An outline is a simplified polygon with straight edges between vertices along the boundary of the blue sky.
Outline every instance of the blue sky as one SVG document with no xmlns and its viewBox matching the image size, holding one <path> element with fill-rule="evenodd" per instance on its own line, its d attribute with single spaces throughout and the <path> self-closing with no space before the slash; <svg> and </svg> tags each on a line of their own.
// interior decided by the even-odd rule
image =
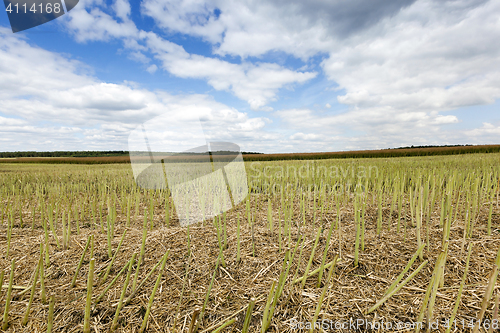
<svg viewBox="0 0 500 333">
<path fill-rule="evenodd" d="M 158 118 L 172 120 L 164 126 L 169 148 L 181 150 L 194 143 L 189 122 L 205 119 L 208 140 L 235 142 L 245 151 L 274 152 L 300 152 L 390 148 L 410 145 L 485 144 L 500 143 L 500 47 L 499 2 L 483 0 L 413 0 L 263 1 L 146 0 L 129 2 L 125 0 L 83 0 L 69 13 L 49 23 L 18 33 L 12 33 L 6 12 L 0 14 L 0 151 L 47 150 L 128 150 L 128 134 L 142 123 Z"/>
</svg>

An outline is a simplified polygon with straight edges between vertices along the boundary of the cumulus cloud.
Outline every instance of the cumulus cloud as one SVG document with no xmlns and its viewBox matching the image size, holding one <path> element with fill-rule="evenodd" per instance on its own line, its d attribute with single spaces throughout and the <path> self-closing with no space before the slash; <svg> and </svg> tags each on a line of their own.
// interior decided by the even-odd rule
<svg viewBox="0 0 500 333">
<path fill-rule="evenodd" d="M 338 102 L 365 108 L 387 106 L 403 110 L 426 111 L 436 111 L 449 110 L 465 106 L 492 103 L 500 96 L 500 63 L 498 59 L 500 52 L 495 42 L 500 36 L 500 30 L 495 13 L 500 12 L 500 3 L 493 1 L 435 1 L 421 0 L 404 9 L 397 15 L 379 22 L 376 26 L 377 34 L 367 32 L 357 36 L 356 41 L 330 53 L 330 57 L 321 64 L 329 78 L 337 83 L 347 92 L 338 98 Z"/>
<path fill-rule="evenodd" d="M 164 53 L 156 49 L 152 49 L 156 54 L 158 59 L 162 61 L 164 69 L 177 76 L 183 78 L 205 79 L 208 83 L 217 90 L 226 90 L 231 91 L 238 97 L 243 100 L 247 101 L 252 109 L 257 110 L 261 109 L 271 101 L 274 101 L 278 90 L 284 86 L 294 83 L 302 83 L 315 77 L 317 73 L 311 72 L 297 72 L 283 68 L 276 64 L 266 63 L 250 64 L 252 63 L 235 64 L 213 58 L 196 55 L 188 55 L 186 52 L 179 56 L 179 53 Z"/>
<path fill-rule="evenodd" d="M 403 8 L 413 3 L 416 0 L 392 1 L 383 0 L 327 1 L 316 0 L 308 1 L 295 0 L 247 1 L 230 2 L 219 0 L 206 1 L 202 0 L 177 1 L 171 0 L 145 0 L 142 4 L 142 14 L 152 17 L 159 26 L 167 30 L 201 37 L 213 44 L 216 44 L 215 53 L 237 55 L 244 58 L 250 56 L 260 56 L 270 51 L 282 51 L 304 59 L 318 52 L 327 52 L 333 45 L 332 41 L 336 37 L 345 38 L 374 25 L 382 19 L 396 14 Z"/>
<path fill-rule="evenodd" d="M 105 13 L 105 6 L 95 7 L 93 3 L 88 8 L 80 5 L 78 10 L 70 13 L 67 25 L 74 35 L 77 41 L 83 42 L 116 39 L 123 39 L 125 47 L 131 50 L 129 58 L 147 64 L 150 60 L 144 52 L 148 51 L 156 58 L 162 62 L 162 68 L 177 77 L 204 80 L 215 89 L 229 91 L 239 98 L 248 102 L 251 108 L 255 110 L 273 110 L 265 104 L 276 100 L 279 89 L 297 83 L 303 83 L 315 77 L 317 72 L 301 72 L 285 68 L 274 63 L 260 62 L 256 64 L 249 62 L 238 64 L 233 63 L 213 57 L 207 57 L 186 52 L 183 47 L 162 38 L 155 33 L 139 30 L 129 18 L 130 10 L 130 4 L 125 0 L 117 0 L 113 6 L 115 13 Z M 172 18 L 172 24 L 179 25 L 179 29 L 196 35 L 200 31 L 210 31 L 205 25 L 216 20 L 214 12 L 216 8 L 199 2 L 178 2 L 166 4 L 144 2 L 142 6 L 143 12 L 149 15 L 154 15 L 167 12 L 166 17 Z M 154 73 L 157 65 L 152 65 L 147 68 L 147 72 Z M 197 24 L 204 24 L 197 30 Z M 185 30 L 191 26 L 194 30 Z"/>
<path fill-rule="evenodd" d="M 264 118 L 252 118 L 247 115 L 216 101 L 210 96 L 201 94 L 173 95 L 163 91 L 152 91 L 138 87 L 135 83 L 125 82 L 121 84 L 103 82 L 89 74 L 85 65 L 56 53 L 50 52 L 31 45 L 20 37 L 0 31 L 0 96 L 2 100 L 0 107 L 0 150 L 25 150 L 126 149 L 127 137 L 131 130 L 140 124 L 159 115 L 168 115 L 169 123 L 165 125 L 165 132 L 170 131 L 174 140 L 188 142 L 190 132 L 184 132 L 171 124 L 203 119 L 213 138 L 222 137 L 230 141 L 238 136 L 244 142 L 259 136 L 268 120 Z"/>
</svg>

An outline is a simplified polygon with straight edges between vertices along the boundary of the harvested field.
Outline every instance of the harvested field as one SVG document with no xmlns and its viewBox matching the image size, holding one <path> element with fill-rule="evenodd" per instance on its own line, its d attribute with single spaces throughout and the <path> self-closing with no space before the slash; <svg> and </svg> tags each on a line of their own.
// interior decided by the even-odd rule
<svg viewBox="0 0 500 333">
<path fill-rule="evenodd" d="M 15 259 L 12 295 L 5 322 L 9 332 L 47 332 L 50 296 L 55 296 L 52 332 L 78 332 L 84 329 L 91 245 L 82 258 L 89 236 L 93 236 L 94 273 L 89 321 L 90 330 L 94 332 L 110 331 L 126 280 L 129 260 L 144 249 L 143 259 L 133 263 L 125 298 L 132 296 L 117 315 L 116 332 L 138 332 L 144 324 L 148 332 L 212 332 L 225 323 L 224 332 L 242 332 L 249 302 L 255 297 L 255 305 L 249 317 L 248 332 L 293 332 L 314 321 L 334 326 L 324 330 L 342 332 L 416 331 L 415 327 L 397 328 L 396 324 L 437 323 L 430 331 L 445 332 L 461 290 L 452 332 L 473 332 L 468 325 L 482 319 L 481 330 L 499 317 L 496 302 L 500 293 L 496 277 L 500 263 L 499 154 L 409 158 L 270 162 L 247 162 L 249 193 L 247 200 L 221 216 L 185 228 L 180 226 L 167 190 L 145 191 L 136 187 L 128 165 L 0 165 L 0 268 L 5 272 L 0 307 L 5 308 L 12 259 Z M 46 301 L 42 299 L 40 282 L 35 284 L 34 295 L 26 326 L 22 326 L 38 264 L 42 261 Z M 380 305 L 373 309 L 400 274 L 397 290 Z M 168 251 L 164 270 L 154 268 Z M 81 257 L 82 263 L 75 286 L 71 285 Z M 469 247 L 471 251 L 468 271 L 464 278 Z M 101 282 L 109 266 L 109 277 Z M 392 328 L 376 329 L 390 323 Z M 157 281 L 154 298 L 149 302 Z M 45 249 L 40 257 L 40 243 Z M 103 293 L 115 278 L 114 284 Z"/>
</svg>

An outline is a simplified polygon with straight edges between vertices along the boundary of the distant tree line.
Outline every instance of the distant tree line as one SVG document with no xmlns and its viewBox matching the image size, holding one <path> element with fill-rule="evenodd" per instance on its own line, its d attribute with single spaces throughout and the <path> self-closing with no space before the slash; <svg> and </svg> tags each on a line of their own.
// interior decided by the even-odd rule
<svg viewBox="0 0 500 333">
<path fill-rule="evenodd" d="M 478 153 L 500 153 L 500 145 L 455 145 L 453 146 L 425 146 L 376 150 L 333 152 L 305 153 L 267 154 L 249 152 L 242 152 L 245 161 L 301 160 L 328 159 L 371 158 L 379 158 L 444 155 L 471 154 Z M 61 163 L 78 164 L 101 164 L 130 163 L 129 151 L 87 151 L 73 152 L 67 151 L 65 152 L 0 152 L 0 159 L 0 163 L 53 163 L 57 164 Z M 231 155 L 235 153 L 221 152 L 212 152 L 213 155 Z M 143 152 L 137 155 L 147 157 L 148 152 Z M 19 158 L 15 160 L 9 159 L 1 160 L 1 158 L 14 158 Z M 192 155 L 190 154 L 177 154 L 174 155 Z"/>
<path fill-rule="evenodd" d="M 470 145 L 462 146 L 458 145 L 456 146 L 415 147 L 377 150 L 354 151 L 336 152 L 304 153 L 278 154 L 268 154 L 248 156 L 244 156 L 244 161 L 260 161 L 283 160 L 303 160 L 326 159 L 338 159 L 361 158 L 382 158 L 399 157 L 422 156 L 451 155 L 482 153 L 496 153 L 500 152 L 500 145 L 484 145 L 476 146 Z"/>
<path fill-rule="evenodd" d="M 51 158 L 60 157 L 105 157 L 128 156 L 130 151 L 58 151 L 48 152 L 26 151 L 18 151 L 16 152 L 0 152 L 0 158 L 14 158 L 37 157 L 53 157 Z M 216 151 L 218 152 L 210 152 L 214 155 L 235 154 L 233 152 Z M 146 156 L 150 153 L 146 152 L 139 152 L 135 154 L 139 155 L 137 156 L 144 155 Z M 245 155 L 250 154 L 262 154 L 255 152 L 241 152 Z M 194 153 L 176 153 L 174 155 L 186 154 L 196 154 Z M 175 153 L 165 153 L 168 154 L 173 154 Z"/>
<path fill-rule="evenodd" d="M 17 152 L 0 152 L 0 158 L 10 158 L 33 157 L 98 157 L 121 156 L 127 155 L 130 153 L 127 151 L 56 151 L 48 152 L 26 151 L 19 151 Z"/>
<path fill-rule="evenodd" d="M 411 149 L 428 148 L 434 148 L 453 147 L 469 147 L 474 145 L 468 144 L 464 145 L 460 145 L 456 144 L 458 145 L 432 145 L 416 146 L 412 145 L 412 146 L 401 147 L 395 148 L 388 148 L 391 149 Z"/>
</svg>

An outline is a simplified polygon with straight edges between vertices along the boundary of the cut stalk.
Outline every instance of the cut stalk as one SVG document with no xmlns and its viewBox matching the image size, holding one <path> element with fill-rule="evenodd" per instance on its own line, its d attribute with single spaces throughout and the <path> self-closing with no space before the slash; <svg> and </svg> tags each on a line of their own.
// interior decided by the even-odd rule
<svg viewBox="0 0 500 333">
<path fill-rule="evenodd" d="M 496 262 L 494 268 L 490 274 L 489 282 L 486 289 L 482 302 L 481 307 L 474 329 L 473 333 L 478 333 L 485 313 L 492 296 L 493 292 L 496 282 L 499 270 L 500 264 L 500 249 L 498 250 Z"/>
<path fill-rule="evenodd" d="M 240 252 L 240 216 L 238 211 L 237 216 L 237 257 L 236 261 L 239 263 L 241 261 Z"/>
<path fill-rule="evenodd" d="M 9 286 L 7 291 L 5 309 L 4 308 L 3 323 L 2 328 L 5 332 L 9 326 L 8 320 L 9 316 L 10 304 L 11 300 L 13 283 L 15 267 L 15 259 L 12 259 L 11 266 L 10 276 L 9 281 Z"/>
<path fill-rule="evenodd" d="M 196 333 L 198 328 L 200 324 L 203 319 L 205 310 L 208 303 L 209 296 L 211 292 L 217 271 L 218 271 L 219 264 L 222 252 L 223 251 L 220 251 L 216 263 L 215 269 L 208 289 L 206 294 L 203 306 L 198 317 L 198 321 L 192 332 Z"/>
<path fill-rule="evenodd" d="M 393 282 L 384 295 L 385 295 L 391 292 L 397 285 L 402 279 L 403 277 L 413 264 L 416 259 L 420 254 L 423 250 L 425 246 L 423 243 L 413 256 L 394 282 Z"/>
<path fill-rule="evenodd" d="M 447 329 L 445 333 L 449 333 L 450 332 L 452 327 L 451 325 L 455 320 L 456 314 L 457 314 L 461 299 L 463 288 L 465 284 L 466 279 L 469 267 L 469 263 L 472 250 L 472 243 L 469 244 L 468 254 L 466 262 L 466 265 L 462 279 L 459 289 L 457 297 L 454 308 L 453 307 L 452 315 L 449 322 L 450 324 Z"/>
<path fill-rule="evenodd" d="M 124 238 L 127 232 L 127 230 L 124 231 L 124 232 L 117 248 L 114 255 L 113 256 L 111 261 L 108 266 L 103 278 L 102 277 L 102 281 L 99 281 L 99 285 L 100 284 L 104 283 L 109 275 L 109 274 L 114 263 L 118 254 L 122 244 L 124 240 Z"/>
<path fill-rule="evenodd" d="M 41 249 L 37 266 L 35 270 L 35 274 L 32 287 L 31 288 L 31 292 L 30 297 L 26 311 L 24 317 L 22 321 L 22 325 L 25 326 L 28 322 L 31 308 L 35 293 L 36 285 L 38 281 L 38 277 L 39 273 L 40 265 L 43 265 L 43 257 L 42 244 L 40 244 Z"/>
<path fill-rule="evenodd" d="M 144 283 L 150 278 L 153 273 L 161 263 L 162 261 L 160 260 L 151 270 L 147 275 L 146 277 L 142 279 L 141 283 L 134 289 L 134 285 L 130 294 L 124 303 L 124 305 L 128 305 L 133 297 L 134 297 L 137 291 L 140 290 Z M 138 264 L 139 266 L 139 261 Z"/>
<path fill-rule="evenodd" d="M 309 272 L 314 256 L 316 248 L 318 244 L 319 239 L 321 230 L 321 228 L 318 228 L 314 245 L 311 252 L 310 258 L 306 267 L 306 272 L 305 270 L 304 276 L 307 276 Z M 305 285 L 306 279 L 304 279 L 302 280 L 301 289 L 303 289 Z"/>
<path fill-rule="evenodd" d="M 45 281 L 44 268 L 44 264 L 40 265 L 40 298 L 42 303 L 45 304 L 47 303 L 46 294 Z M 42 249 L 40 250 L 44 251 L 43 246 L 44 245 L 41 245 Z M 44 252 L 47 253 L 47 251 Z"/>
<path fill-rule="evenodd" d="M 316 323 L 317 319 L 318 319 L 320 310 L 321 310 L 321 306 L 323 302 L 327 290 L 329 286 L 330 280 L 335 267 L 334 265 L 330 268 L 327 279 L 323 288 L 322 293 L 319 299 L 313 318 L 312 323 Z M 309 332 L 312 333 L 314 330 L 314 326 L 312 326 Z M 334 259 L 335 262 L 338 256 L 338 255 L 336 255 Z"/>
<path fill-rule="evenodd" d="M 110 283 L 103 291 L 95 301 L 95 304 L 99 303 L 105 295 L 112 287 L 116 282 L 119 277 L 123 274 L 126 268 L 127 268 L 130 261 L 131 260 L 129 260 L 114 278 Z"/>
<path fill-rule="evenodd" d="M 330 228 L 328 233 L 322 260 L 321 267 L 320 266 L 321 269 L 319 273 L 318 278 L 317 288 L 321 287 L 320 286 L 323 273 L 324 267 L 326 260 L 327 253 L 329 248 L 330 241 L 334 226 L 334 223 L 331 223 Z"/>
<path fill-rule="evenodd" d="M 55 302 L 55 298 L 53 295 L 50 297 L 49 306 L 49 310 L 47 328 L 47 333 L 51 333 L 52 331 L 54 315 L 54 308 Z"/>
<path fill-rule="evenodd" d="M 95 260 L 96 259 L 92 258 L 90 260 L 88 276 L 87 285 L 87 291 L 86 304 L 84 318 L 84 327 L 83 329 L 84 333 L 90 333 L 90 321 L 92 298 L 93 279 L 94 275 Z"/>
<path fill-rule="evenodd" d="M 255 303 L 256 299 L 252 297 L 248 306 L 245 317 L 244 322 L 241 333 L 248 333 L 248 330 L 252 316 L 252 312 L 255 305 Z"/>
<path fill-rule="evenodd" d="M 368 314 L 374 311 L 384 303 L 391 297 L 396 293 L 420 271 L 428 262 L 427 260 L 426 260 L 411 274 L 399 285 L 395 288 L 389 293 L 388 293 L 371 308 L 370 308 L 366 314 Z"/>
<path fill-rule="evenodd" d="M 91 241 L 91 237 L 93 237 L 94 236 L 89 236 L 85 247 L 82 254 L 73 278 L 70 287 L 72 288 L 76 286 L 76 280 L 84 260 L 85 255 L 89 247 Z"/>
<path fill-rule="evenodd" d="M 320 272 L 321 268 L 321 267 L 309 273 L 307 277 L 305 275 L 293 281 L 292 284 L 295 284 L 299 282 L 303 281 L 303 280 L 313 276 L 319 272 Z M 329 263 L 325 265 L 324 264 L 323 270 L 328 268 L 332 265 L 336 264 L 337 262 L 341 261 L 340 257 L 336 260 L 337 261 L 333 260 Z"/>
<path fill-rule="evenodd" d="M 160 284 L 162 276 L 162 274 L 165 268 L 167 258 L 169 254 L 170 250 L 168 250 L 163 257 L 163 258 L 159 274 L 158 275 L 155 285 L 151 294 L 144 318 L 141 327 L 139 331 L 139 332 L 143 333 L 146 328 L 147 323 L 151 309 L 155 295 L 156 292 Z"/>
<path fill-rule="evenodd" d="M 213 333 L 218 333 L 222 331 L 225 328 L 230 325 L 231 325 L 237 321 L 237 318 L 232 318 L 234 319 L 231 319 L 222 324 L 222 325 L 212 332 Z"/>
</svg>

